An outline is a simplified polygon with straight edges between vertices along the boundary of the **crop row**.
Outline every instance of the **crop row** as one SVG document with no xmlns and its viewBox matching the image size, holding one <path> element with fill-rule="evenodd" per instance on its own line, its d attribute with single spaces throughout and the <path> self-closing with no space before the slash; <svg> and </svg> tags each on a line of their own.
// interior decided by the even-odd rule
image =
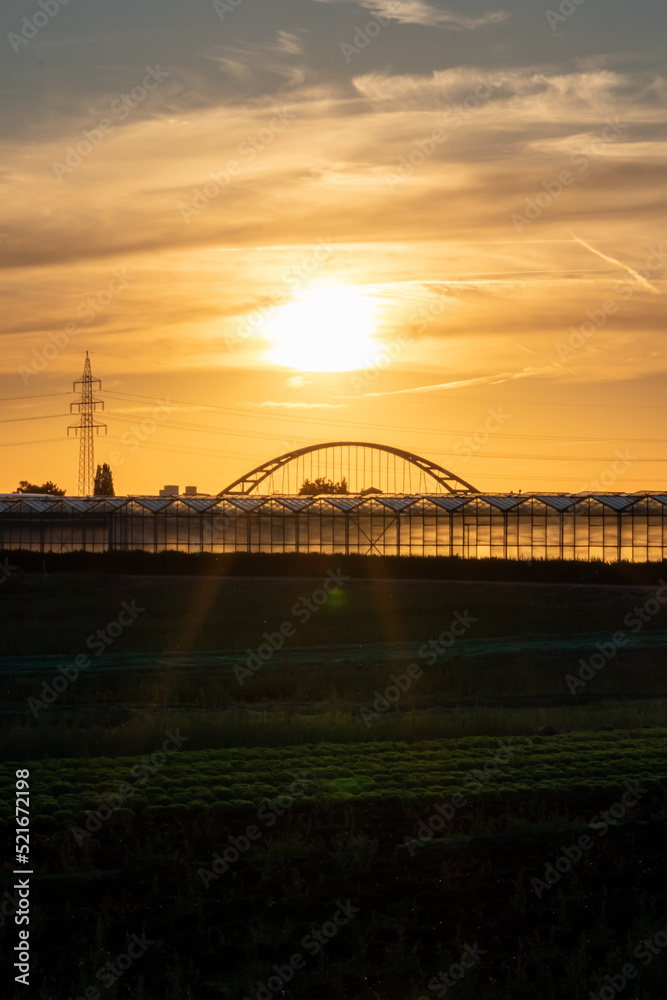
<svg viewBox="0 0 667 1000">
<path fill-rule="evenodd" d="M 116 803 L 138 812 L 152 806 L 177 809 L 255 806 L 288 794 L 303 802 L 379 802 L 397 799 L 431 801 L 459 793 L 497 798 L 557 793 L 595 793 L 622 787 L 625 782 L 640 782 L 648 786 L 667 785 L 667 730 L 643 730 L 627 733 L 566 734 L 549 738 L 525 737 L 502 741 L 494 738 L 445 739 L 420 743 L 318 744 L 281 748 L 258 748 L 176 752 L 169 756 L 159 751 L 149 757 L 43 760 L 31 763 L 8 763 L 0 766 L 0 786 L 3 790 L 0 820 L 8 821 L 16 767 L 29 767 L 32 816 L 70 820 L 87 811 L 95 811 L 108 796 L 116 795 Z"/>
</svg>

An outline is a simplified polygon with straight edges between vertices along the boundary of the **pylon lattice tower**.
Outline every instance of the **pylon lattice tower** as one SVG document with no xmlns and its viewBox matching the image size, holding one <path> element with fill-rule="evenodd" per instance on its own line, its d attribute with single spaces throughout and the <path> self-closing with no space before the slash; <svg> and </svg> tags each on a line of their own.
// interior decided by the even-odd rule
<svg viewBox="0 0 667 1000">
<path fill-rule="evenodd" d="M 80 389 L 81 396 L 80 400 L 70 403 L 70 412 L 78 412 L 80 418 L 79 423 L 68 426 L 68 437 L 70 430 L 79 431 L 80 442 L 79 459 L 78 494 L 82 496 L 92 495 L 94 486 L 94 436 L 103 428 L 106 434 L 107 425 L 95 422 L 95 413 L 98 407 L 104 408 L 104 402 L 93 397 L 93 388 L 95 384 L 101 390 L 101 380 L 93 378 L 87 350 L 82 377 L 73 383 L 73 391 Z"/>
</svg>

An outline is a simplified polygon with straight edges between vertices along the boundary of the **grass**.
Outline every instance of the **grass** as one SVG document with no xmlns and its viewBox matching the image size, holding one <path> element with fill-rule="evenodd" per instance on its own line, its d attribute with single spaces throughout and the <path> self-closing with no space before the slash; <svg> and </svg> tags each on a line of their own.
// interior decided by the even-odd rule
<svg viewBox="0 0 667 1000">
<path fill-rule="evenodd" d="M 318 580 L 260 580 L 163 577 L 156 579 L 77 574 L 60 574 L 44 577 L 17 574 L 6 581 L 0 593 L 0 654 L 6 656 L 44 654 L 70 656 L 87 651 L 86 639 L 116 619 L 124 601 L 134 601 L 145 610 L 109 647 L 114 653 L 255 649 L 264 641 L 263 632 L 276 632 L 284 621 L 295 625 L 295 634 L 285 643 L 289 648 L 314 645 L 412 641 L 426 643 L 448 628 L 456 611 L 467 612 L 477 620 L 466 635 L 473 637 L 602 631 L 614 632 L 623 627 L 624 617 L 638 604 L 643 604 L 650 592 L 632 587 L 535 587 L 524 582 L 505 587 L 484 584 L 350 579 L 335 596 L 304 620 L 293 613 L 293 607 L 319 587 Z M 645 631 L 666 627 L 667 614 L 664 610 L 645 625 Z M 333 558 L 329 566 L 334 570 L 338 564 Z M 655 568 L 657 589 L 660 567 Z"/>
<path fill-rule="evenodd" d="M 0 757 L 6 759 L 39 759 L 64 757 L 119 756 L 150 753 L 161 743 L 167 730 L 178 730 L 187 735 L 191 749 L 295 746 L 317 742 L 345 743 L 396 740 L 411 742 L 432 739 L 472 736 L 529 736 L 545 725 L 566 732 L 584 730 L 592 732 L 602 726 L 621 731 L 644 727 L 667 728 L 667 703 L 647 700 L 630 704 L 612 702 L 577 708 L 549 708 L 531 709 L 473 708 L 425 712 L 387 713 L 367 728 L 357 714 L 325 711 L 316 715 L 301 715 L 297 712 L 250 712 L 246 710 L 210 711 L 172 709 L 134 719 L 115 727 L 91 723 L 87 713 L 73 713 L 66 718 L 57 715 L 34 726 L 6 726 L 0 733 Z"/>
<path fill-rule="evenodd" d="M 340 565 L 345 573 L 357 579 L 385 579 L 515 581 L 550 583 L 613 584 L 650 585 L 667 571 L 667 560 L 641 563 L 548 559 L 463 558 L 458 556 L 410 556 L 347 555 L 343 553 L 241 552 L 223 554 L 178 552 L 173 550 L 154 553 L 139 550 L 90 553 L 80 552 L 60 553 L 14 550 L 0 553 L 23 573 L 53 574 L 126 574 L 231 577 L 322 577 L 332 564 Z"/>
<path fill-rule="evenodd" d="M 171 579 L 140 581 L 114 577 L 76 575 L 8 580 L 0 593 L 0 633 L 6 649 L 24 651 L 0 680 L 5 715 L 0 733 L 0 754 L 5 757 L 91 756 L 149 752 L 165 730 L 179 728 L 190 735 L 191 747 L 289 746 L 324 740 L 338 743 L 390 739 L 410 740 L 471 735 L 528 735 L 547 725 L 566 731 L 607 726 L 619 729 L 667 724 L 667 683 L 662 649 L 620 649 L 575 698 L 565 682 L 596 649 L 594 638 L 608 637 L 645 597 L 646 591 L 584 587 L 483 586 L 478 584 L 353 581 L 300 626 L 260 671 L 239 681 L 234 670 L 263 639 L 263 632 L 275 632 L 307 590 L 304 581 Z M 86 638 L 115 618 L 124 600 L 147 609 L 57 697 L 52 707 L 41 707 L 44 689 L 86 646 Z M 360 714 L 413 662 L 423 670 L 394 706 L 365 723 Z M 476 619 L 459 643 L 436 658 L 423 655 L 422 646 L 449 627 L 457 610 Z M 508 652 L 495 646 L 503 636 L 557 635 L 574 644 L 571 649 Z M 639 637 L 657 634 L 664 616 L 657 613 Z M 400 654 L 406 643 L 413 643 L 413 658 Z M 482 643 L 470 656 L 465 643 Z M 593 632 L 576 643 L 571 636 Z"/>
</svg>

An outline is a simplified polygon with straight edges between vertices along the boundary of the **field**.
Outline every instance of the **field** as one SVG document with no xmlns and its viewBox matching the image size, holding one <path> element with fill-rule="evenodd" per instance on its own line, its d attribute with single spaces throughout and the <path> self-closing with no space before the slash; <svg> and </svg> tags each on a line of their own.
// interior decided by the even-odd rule
<svg viewBox="0 0 667 1000">
<path fill-rule="evenodd" d="M 664 856 L 667 774 L 667 605 L 656 599 L 661 583 L 617 585 L 344 579 L 333 562 L 330 577 L 270 579 L 23 573 L 7 580 L 1 592 L 2 745 L 0 828 L 11 860 L 14 843 L 13 790 L 17 767 L 30 771 L 32 887 L 31 944 L 40 956 L 31 993 L 39 1000 L 138 998 L 142 1000 L 231 1000 L 280 997 L 314 1000 L 416 1000 L 420 997 L 570 998 L 613 989 L 625 998 L 663 999 L 667 982 L 667 867 Z M 14 940 L 11 862 L 7 860 L 0 924 L 4 944 Z"/>
</svg>

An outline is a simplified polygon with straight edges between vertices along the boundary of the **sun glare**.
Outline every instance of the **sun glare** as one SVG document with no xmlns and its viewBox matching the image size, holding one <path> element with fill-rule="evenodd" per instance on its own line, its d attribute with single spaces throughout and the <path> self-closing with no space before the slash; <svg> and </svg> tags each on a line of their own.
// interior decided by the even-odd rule
<svg viewBox="0 0 667 1000">
<path fill-rule="evenodd" d="M 278 308 L 263 326 L 263 334 L 271 345 L 267 357 L 270 362 L 302 371 L 347 371 L 364 367 L 370 364 L 376 343 L 373 339 L 377 326 L 377 307 L 373 300 L 361 291 L 350 286 L 329 286 L 311 288 L 303 292 L 292 302 Z"/>
</svg>

